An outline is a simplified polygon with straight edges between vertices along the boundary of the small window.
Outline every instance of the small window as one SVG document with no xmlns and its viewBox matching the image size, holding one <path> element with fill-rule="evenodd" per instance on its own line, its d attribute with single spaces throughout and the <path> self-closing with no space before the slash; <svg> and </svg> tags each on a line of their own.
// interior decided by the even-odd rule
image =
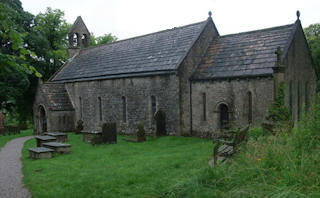
<svg viewBox="0 0 320 198">
<path fill-rule="evenodd" d="M 82 110 L 83 112 L 82 107 L 82 99 L 83 98 L 79 97 L 79 101 L 80 115 L 80 119 L 82 119 L 82 112 L 83 114 Z"/>
<path fill-rule="evenodd" d="M 154 116 L 156 112 L 156 97 L 155 96 L 151 96 L 151 120 L 153 124 L 154 122 Z"/>
<path fill-rule="evenodd" d="M 309 90 L 308 92 L 309 87 L 309 83 L 307 80 L 305 83 L 305 110 L 308 111 L 309 109 Z"/>
<path fill-rule="evenodd" d="M 219 106 L 220 122 L 220 129 L 228 129 L 229 127 L 229 110 L 227 105 L 225 104 L 220 104 Z"/>
<path fill-rule="evenodd" d="M 74 34 L 73 35 L 73 47 L 75 47 L 79 46 L 78 39 L 79 35 L 76 33 Z"/>
<path fill-rule="evenodd" d="M 251 124 L 252 122 L 253 116 L 252 101 L 252 94 L 249 90 L 248 95 L 248 123 Z"/>
<path fill-rule="evenodd" d="M 98 97 L 99 113 L 99 120 L 102 121 L 102 104 L 101 97 Z"/>
<path fill-rule="evenodd" d="M 81 40 L 82 46 L 87 47 L 88 46 L 87 39 L 87 35 L 85 34 L 83 34 L 81 38 Z"/>
<path fill-rule="evenodd" d="M 122 121 L 125 122 L 127 121 L 127 101 L 125 96 L 122 96 Z"/>
<path fill-rule="evenodd" d="M 202 106 L 203 112 L 203 117 L 202 115 L 203 121 L 206 121 L 206 93 L 202 93 L 202 99 L 203 105 L 202 103 L 203 108 Z"/>
<path fill-rule="evenodd" d="M 289 109 L 291 114 L 292 114 L 293 108 L 293 103 L 292 88 L 292 81 L 290 81 L 289 86 Z"/>
<path fill-rule="evenodd" d="M 298 81 L 297 92 L 297 112 L 298 120 L 300 120 L 300 115 L 301 117 L 300 113 L 301 115 L 301 101 L 300 98 L 301 100 L 300 92 L 301 94 L 300 90 L 301 84 L 300 86 L 300 81 Z"/>
</svg>

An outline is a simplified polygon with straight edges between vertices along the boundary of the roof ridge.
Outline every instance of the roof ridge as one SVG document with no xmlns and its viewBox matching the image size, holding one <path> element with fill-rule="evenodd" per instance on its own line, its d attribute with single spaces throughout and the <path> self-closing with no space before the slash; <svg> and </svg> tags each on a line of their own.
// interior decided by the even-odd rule
<svg viewBox="0 0 320 198">
<path fill-rule="evenodd" d="M 235 33 L 224 35 L 219 37 L 219 38 L 223 38 L 226 37 L 239 35 L 251 33 L 261 32 L 273 30 L 286 27 L 293 26 L 296 24 L 295 23 L 284 25 L 272 27 L 260 29 L 250 31 Z"/>
<path fill-rule="evenodd" d="M 101 45 L 93 46 L 89 46 L 91 47 L 81 49 L 81 51 L 84 51 L 100 47 L 104 47 L 105 46 L 114 44 L 130 40 L 138 39 L 139 38 L 152 35 L 160 33 L 162 33 L 178 29 L 187 28 L 185 27 L 196 25 L 203 23 L 205 23 L 208 21 L 206 20 L 204 21 L 198 22 L 182 26 L 175 27 L 170 29 L 162 30 L 159 31 L 146 34 L 133 37 L 124 39 L 122 40 L 114 41 L 116 42 L 106 43 Z"/>
</svg>

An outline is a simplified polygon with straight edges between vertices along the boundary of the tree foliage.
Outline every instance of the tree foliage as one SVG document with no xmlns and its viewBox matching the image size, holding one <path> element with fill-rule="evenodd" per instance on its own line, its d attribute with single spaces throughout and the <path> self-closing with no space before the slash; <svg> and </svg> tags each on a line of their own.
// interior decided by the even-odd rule
<svg viewBox="0 0 320 198">
<path fill-rule="evenodd" d="M 95 46 L 104 44 L 113 42 L 117 41 L 118 38 L 110 33 L 108 34 L 106 34 L 102 36 L 95 37 L 93 33 L 91 33 L 90 42 L 91 46 Z"/>
<path fill-rule="evenodd" d="M 304 30 L 309 46 L 311 51 L 313 60 L 316 68 L 316 71 L 319 77 L 320 71 L 320 23 L 315 23 L 317 24 L 312 24 L 306 28 Z"/>
</svg>

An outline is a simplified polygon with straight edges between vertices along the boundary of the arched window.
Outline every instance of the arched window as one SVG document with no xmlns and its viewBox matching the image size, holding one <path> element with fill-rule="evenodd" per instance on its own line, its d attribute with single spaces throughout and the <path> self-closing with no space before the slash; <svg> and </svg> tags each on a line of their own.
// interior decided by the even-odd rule
<svg viewBox="0 0 320 198">
<path fill-rule="evenodd" d="M 83 112 L 82 105 L 82 99 L 83 98 L 79 97 L 79 109 L 80 115 L 80 119 L 82 119 L 82 112 L 83 114 L 82 110 Z"/>
<path fill-rule="evenodd" d="M 87 35 L 85 34 L 83 34 L 81 38 L 81 40 L 82 46 L 87 47 L 88 45 L 87 39 Z"/>
<path fill-rule="evenodd" d="M 297 92 L 297 112 L 298 120 L 300 120 L 301 108 L 300 110 L 301 106 L 301 101 L 300 90 L 301 84 L 300 86 L 300 81 L 298 81 Z"/>
<path fill-rule="evenodd" d="M 229 113 L 228 106 L 225 104 L 220 104 L 219 107 L 219 111 L 220 117 L 219 122 L 220 120 L 220 129 L 228 129 L 229 127 Z"/>
<path fill-rule="evenodd" d="M 127 101 L 125 96 L 122 96 L 122 121 L 125 122 L 127 121 Z"/>
<path fill-rule="evenodd" d="M 309 92 L 308 94 L 309 90 L 308 92 L 309 87 L 309 83 L 307 80 L 305 83 L 305 110 L 308 111 L 309 107 L 309 94 L 308 96 Z"/>
<path fill-rule="evenodd" d="M 252 101 L 252 94 L 249 90 L 248 95 L 248 123 L 251 124 L 252 122 L 253 116 Z"/>
<path fill-rule="evenodd" d="M 74 47 L 78 47 L 79 45 L 79 36 L 76 32 L 74 35 L 73 33 L 73 37 L 72 41 L 73 39 L 72 46 Z"/>
<path fill-rule="evenodd" d="M 292 114 L 293 108 L 293 104 L 292 89 L 292 81 L 290 81 L 289 86 L 289 109 L 291 114 Z"/>
<path fill-rule="evenodd" d="M 45 110 L 43 106 L 39 106 L 39 114 L 40 118 L 39 116 L 40 128 L 40 133 L 48 132 L 47 131 L 47 123 L 46 114 Z"/>
<path fill-rule="evenodd" d="M 99 120 L 102 121 L 102 104 L 101 97 L 98 97 L 99 113 Z"/>
<path fill-rule="evenodd" d="M 151 96 L 151 122 L 154 123 L 154 116 L 156 112 L 157 108 L 156 110 L 156 97 L 155 96 Z"/>
<path fill-rule="evenodd" d="M 203 102 L 202 106 L 203 112 L 203 117 L 202 117 L 204 122 L 205 120 L 206 122 L 206 93 L 202 93 L 202 98 Z"/>
</svg>

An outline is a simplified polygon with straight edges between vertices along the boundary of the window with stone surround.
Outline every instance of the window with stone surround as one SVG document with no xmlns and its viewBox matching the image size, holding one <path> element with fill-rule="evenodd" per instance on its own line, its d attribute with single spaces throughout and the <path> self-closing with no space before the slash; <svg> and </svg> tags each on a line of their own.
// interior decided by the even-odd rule
<svg viewBox="0 0 320 198">
<path fill-rule="evenodd" d="M 252 93 L 249 91 L 247 95 L 248 95 L 248 123 L 250 124 L 252 123 L 253 115 L 252 100 Z"/>
<path fill-rule="evenodd" d="M 127 122 L 127 101 L 125 96 L 122 96 L 122 120 L 124 123 Z"/>
<path fill-rule="evenodd" d="M 307 80 L 305 83 L 305 111 L 308 111 L 309 107 L 309 95 L 308 97 L 309 91 L 309 83 Z"/>
<path fill-rule="evenodd" d="M 290 80 L 289 87 L 289 109 L 291 114 L 292 114 L 293 108 L 293 99 L 292 92 L 292 88 L 293 84 L 292 86 L 293 82 L 291 81 Z"/>
<path fill-rule="evenodd" d="M 154 121 L 154 116 L 156 112 L 157 108 L 156 101 L 156 97 L 155 96 L 151 96 L 151 123 L 153 124 L 155 120 Z"/>
<path fill-rule="evenodd" d="M 79 109 L 80 113 L 80 119 L 82 119 L 83 108 L 82 105 L 82 99 L 83 98 L 79 97 L 79 107 L 80 111 Z"/>
<path fill-rule="evenodd" d="M 202 119 L 204 121 L 206 121 L 207 116 L 206 115 L 206 93 L 202 93 L 202 108 L 203 112 Z"/>
<path fill-rule="evenodd" d="M 99 120 L 102 121 L 102 104 L 101 97 L 98 97 L 99 113 Z"/>
</svg>

